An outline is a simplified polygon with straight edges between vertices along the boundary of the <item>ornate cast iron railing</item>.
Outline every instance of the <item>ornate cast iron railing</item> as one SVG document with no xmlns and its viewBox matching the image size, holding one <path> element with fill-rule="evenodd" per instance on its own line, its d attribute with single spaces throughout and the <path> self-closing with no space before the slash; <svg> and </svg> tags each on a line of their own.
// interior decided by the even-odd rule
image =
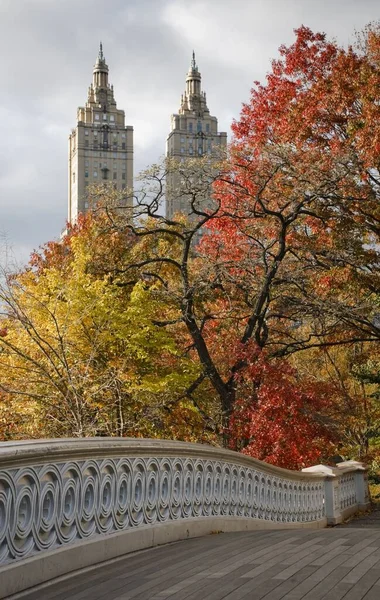
<svg viewBox="0 0 380 600">
<path fill-rule="evenodd" d="M 246 528 L 249 522 L 269 526 L 313 526 L 339 522 L 345 511 L 352 512 L 367 502 L 364 468 L 358 463 L 344 464 L 339 470 L 318 466 L 301 473 L 277 468 L 236 453 L 201 445 L 169 441 L 107 438 L 77 440 L 47 440 L 13 443 L 0 443 L 0 564 L 3 568 L 37 555 L 42 557 L 47 553 L 85 541 L 106 539 L 113 534 L 149 527 L 182 522 L 187 536 L 192 522 L 217 519 L 223 531 L 225 522 L 234 520 L 234 528 Z"/>
</svg>

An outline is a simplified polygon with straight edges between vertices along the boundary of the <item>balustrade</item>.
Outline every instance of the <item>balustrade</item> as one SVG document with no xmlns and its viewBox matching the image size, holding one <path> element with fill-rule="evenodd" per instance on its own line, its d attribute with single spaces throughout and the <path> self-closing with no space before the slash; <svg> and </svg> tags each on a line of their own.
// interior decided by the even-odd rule
<svg viewBox="0 0 380 600">
<path fill-rule="evenodd" d="M 366 472 L 360 463 L 345 463 L 339 468 L 333 469 L 319 465 L 301 473 L 284 470 L 236 453 L 203 445 L 157 440 L 96 438 L 80 440 L 45 440 L 32 442 L 0 443 L 0 580 L 8 572 L 8 593 L 14 592 L 57 575 L 120 555 L 128 551 L 158 543 L 219 530 L 223 531 L 261 527 L 325 526 L 327 522 L 336 523 L 344 514 L 368 503 L 364 478 Z M 24 563 L 29 575 L 19 584 L 16 577 Z M 57 555 L 65 551 L 73 550 L 71 559 L 57 560 Z M 47 561 L 47 574 L 34 572 L 38 561 L 39 567 Z"/>
</svg>

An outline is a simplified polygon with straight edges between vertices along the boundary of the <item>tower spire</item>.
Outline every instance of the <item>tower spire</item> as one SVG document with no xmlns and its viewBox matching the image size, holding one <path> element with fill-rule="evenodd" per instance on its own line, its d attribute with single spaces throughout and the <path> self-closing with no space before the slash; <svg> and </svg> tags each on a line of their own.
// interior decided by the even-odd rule
<svg viewBox="0 0 380 600">
<path fill-rule="evenodd" d="M 193 70 L 197 70 L 197 67 L 195 57 L 195 53 L 194 49 L 192 53 L 191 68 Z"/>
<path fill-rule="evenodd" d="M 100 40 L 100 44 L 98 57 L 100 60 L 104 60 L 103 47 L 102 43 Z"/>
<path fill-rule="evenodd" d="M 198 113 L 207 110 L 206 103 L 201 91 L 201 74 L 196 63 L 195 52 L 193 49 L 190 67 L 186 79 L 186 90 L 182 100 L 181 101 L 181 110 L 186 110 L 195 111 Z"/>
</svg>

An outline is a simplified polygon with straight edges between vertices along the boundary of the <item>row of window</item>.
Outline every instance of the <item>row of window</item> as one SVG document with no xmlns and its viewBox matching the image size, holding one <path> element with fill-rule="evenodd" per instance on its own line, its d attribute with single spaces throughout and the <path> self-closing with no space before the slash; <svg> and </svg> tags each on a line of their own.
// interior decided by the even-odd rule
<svg viewBox="0 0 380 600">
<path fill-rule="evenodd" d="M 102 163 L 97 161 L 94 161 L 93 166 L 96 170 L 97 167 L 103 168 L 107 168 L 108 170 L 108 164 L 105 162 Z M 118 167 L 118 163 L 117 162 L 113 162 L 113 168 L 115 171 Z M 124 172 L 126 169 L 126 163 L 121 163 L 121 167 Z M 89 167 L 90 162 L 89 160 L 85 160 L 85 167 Z"/>
<path fill-rule="evenodd" d="M 127 157 L 127 153 L 125 152 L 121 152 L 116 150 L 115 147 L 110 147 L 109 150 L 113 150 L 112 156 L 113 158 L 117 158 L 126 159 Z M 94 144 L 93 149 L 94 151 L 98 150 L 98 145 Z M 110 157 L 110 153 L 104 153 L 104 156 L 108 158 Z M 88 153 L 85 152 L 85 156 L 88 156 Z M 101 157 L 101 153 L 99 153 L 100 158 Z M 88 145 L 85 146 L 88 148 Z M 102 149 L 105 150 L 105 148 Z"/>
<path fill-rule="evenodd" d="M 202 123 L 203 122 L 199 121 L 197 123 L 197 132 L 202 132 Z M 190 134 L 191 133 L 193 132 L 193 124 L 191 121 L 188 126 Z M 210 124 L 207 123 L 205 127 L 206 134 L 210 132 Z"/>
<path fill-rule="evenodd" d="M 199 147 L 198 148 L 198 155 L 202 155 L 204 153 L 203 151 L 203 147 L 201 146 Z M 189 146 L 188 152 L 190 155 L 194 154 L 194 151 L 192 145 L 190 148 Z M 182 155 L 183 154 L 185 153 L 185 148 L 182 146 L 180 150 Z M 210 151 L 211 153 L 211 148 Z"/>
<path fill-rule="evenodd" d="M 102 143 L 99 145 L 97 140 L 94 140 L 93 143 L 93 148 L 96 149 L 100 146 L 102 146 Z M 113 142 L 112 144 L 112 148 L 113 150 L 117 150 L 118 148 L 118 144 L 117 142 Z M 124 141 L 121 145 L 121 149 L 124 150 L 126 149 L 126 144 Z M 85 147 L 88 148 L 90 144 L 89 145 L 89 140 L 85 140 Z M 103 145 L 103 147 L 105 143 L 106 148 L 111 147 L 111 145 L 106 142 L 104 142 Z"/>
<path fill-rule="evenodd" d="M 108 169 L 103 169 L 102 172 L 102 179 L 106 180 L 109 179 L 108 174 Z M 95 170 L 93 172 L 93 176 L 94 178 L 98 178 L 98 172 L 99 171 Z M 123 172 L 121 173 L 121 177 L 124 181 L 126 178 L 126 174 L 127 173 Z M 85 178 L 89 178 L 89 171 L 85 169 Z M 117 179 L 117 172 L 113 171 L 113 180 Z M 75 173 L 73 173 L 73 181 L 75 184 Z"/>
<path fill-rule="evenodd" d="M 122 190 L 126 189 L 127 185 L 126 183 L 122 183 L 119 187 L 117 183 L 113 183 L 112 185 L 113 189 L 122 189 Z M 90 182 L 85 182 L 85 187 L 88 187 L 90 184 Z"/>
<path fill-rule="evenodd" d="M 118 137 L 119 133 L 120 132 L 114 132 L 113 134 L 113 138 L 116 139 Z M 126 133 L 122 131 L 121 136 L 124 139 L 126 139 Z M 93 136 L 96 137 L 98 136 L 98 131 L 93 131 Z M 89 136 L 89 130 L 87 129 L 85 129 L 85 136 Z"/>
<path fill-rule="evenodd" d="M 201 156 L 206 152 L 202 146 L 198 146 L 197 151 L 198 155 Z M 193 155 L 194 154 L 194 150 L 192 146 L 191 145 L 188 149 L 188 153 L 189 155 Z M 212 152 L 212 148 L 210 145 L 207 149 L 207 154 L 211 154 Z M 185 147 L 182 146 L 180 150 L 181 154 L 185 154 Z"/>
<path fill-rule="evenodd" d="M 191 146 L 195 143 L 198 142 L 198 144 L 203 144 L 203 140 L 198 138 L 192 138 L 188 139 L 188 145 Z M 206 140 L 209 146 L 211 146 L 212 142 L 212 138 Z M 186 141 L 187 140 L 183 137 L 181 137 L 180 140 L 183 145 Z"/>
<path fill-rule="evenodd" d="M 102 120 L 100 117 L 100 113 L 95 113 L 94 116 L 95 121 L 99 121 L 101 120 L 105 121 L 110 120 L 108 121 L 113 122 L 115 121 L 115 116 L 113 115 L 107 115 L 107 113 L 102 113 Z M 109 119 L 108 118 L 109 116 Z"/>
<path fill-rule="evenodd" d="M 93 158 L 104 158 L 111 159 L 109 158 L 120 159 L 126 159 L 127 157 L 127 153 L 123 152 L 113 152 L 112 158 L 110 152 L 99 152 L 88 149 L 84 151 L 84 155 L 87 159 L 88 157 Z"/>
</svg>

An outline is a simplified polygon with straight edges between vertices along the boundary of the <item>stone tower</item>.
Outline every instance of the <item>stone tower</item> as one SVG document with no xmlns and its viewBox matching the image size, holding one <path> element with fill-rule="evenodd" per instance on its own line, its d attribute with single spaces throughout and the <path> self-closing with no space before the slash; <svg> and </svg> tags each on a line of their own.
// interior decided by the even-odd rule
<svg viewBox="0 0 380 600">
<path fill-rule="evenodd" d="M 79 107 L 77 111 L 77 123 L 69 137 L 69 170 L 68 193 L 68 222 L 75 222 L 79 213 L 87 212 L 88 206 L 86 189 L 89 184 L 109 182 L 116 190 L 132 189 L 133 181 L 133 126 L 125 126 L 125 114 L 123 110 L 117 109 L 113 88 L 108 82 L 108 70 L 101 42 L 99 52 L 93 71 L 93 80 L 88 90 L 88 98 L 84 107 Z M 132 197 L 126 199 L 126 205 L 132 205 Z"/>
<path fill-rule="evenodd" d="M 198 69 L 193 51 L 191 63 L 186 79 L 186 90 L 182 96 L 178 114 L 171 114 L 171 130 L 167 138 L 166 157 L 172 157 L 181 162 L 191 158 L 201 157 L 207 154 L 211 155 L 221 148 L 226 148 L 227 140 L 227 132 L 218 132 L 218 122 L 216 117 L 210 115 L 206 100 L 206 95 L 201 88 L 201 75 Z M 168 175 L 166 198 L 166 217 L 170 219 L 176 212 L 191 214 L 188 198 L 178 193 L 179 183 L 179 176 L 175 172 Z"/>
</svg>

